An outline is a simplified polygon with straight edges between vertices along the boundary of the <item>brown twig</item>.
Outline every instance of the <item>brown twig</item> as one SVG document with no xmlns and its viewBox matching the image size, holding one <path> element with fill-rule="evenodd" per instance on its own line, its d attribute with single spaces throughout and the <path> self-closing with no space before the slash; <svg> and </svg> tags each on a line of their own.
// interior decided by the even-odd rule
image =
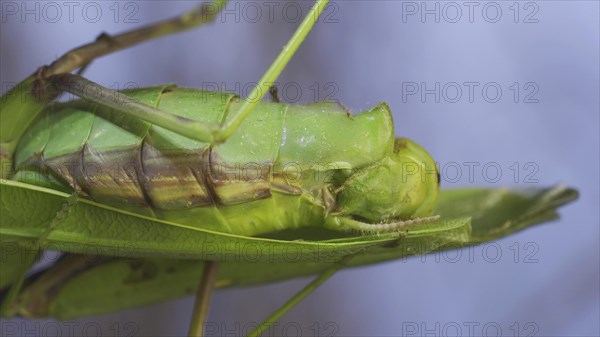
<svg viewBox="0 0 600 337">
<path fill-rule="evenodd" d="M 47 78 L 53 75 L 70 72 L 75 69 L 85 64 L 90 62 L 94 59 L 112 52 L 123 49 L 148 40 L 166 35 L 175 33 L 190 29 L 213 21 L 219 12 L 226 4 L 228 0 L 218 0 L 208 3 L 204 3 L 180 16 L 136 29 L 115 36 L 100 38 L 93 42 L 74 49 L 68 52 L 48 66 L 42 72 L 42 78 Z"/>
</svg>

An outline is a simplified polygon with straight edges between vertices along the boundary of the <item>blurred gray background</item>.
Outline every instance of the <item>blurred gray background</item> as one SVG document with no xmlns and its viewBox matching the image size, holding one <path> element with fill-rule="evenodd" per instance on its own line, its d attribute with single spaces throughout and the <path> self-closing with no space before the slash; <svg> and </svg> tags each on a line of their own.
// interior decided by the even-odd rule
<svg viewBox="0 0 600 337">
<path fill-rule="evenodd" d="M 385 100 L 393 110 L 398 134 L 412 138 L 424 146 L 442 166 L 443 187 L 534 187 L 563 183 L 580 189 L 581 200 L 560 210 L 561 220 L 513 235 L 492 245 L 340 272 L 289 313 L 272 332 L 277 335 L 396 336 L 474 336 L 599 336 L 599 307 L 599 5 L 598 1 L 469 2 L 334 1 L 279 79 L 282 100 L 306 102 L 328 98 L 339 99 L 355 113 Z M 98 60 L 87 70 L 86 77 L 113 88 L 174 82 L 183 86 L 212 88 L 242 92 L 258 79 L 296 28 L 298 9 L 305 15 L 311 2 L 282 2 L 236 1 L 210 26 L 155 41 Z M 191 9 L 196 1 L 95 1 L 47 2 L 2 0 L 0 43 L 2 85 L 17 82 L 71 48 L 93 40 L 100 32 L 117 33 Z M 259 322 L 309 280 L 303 279 L 260 287 L 217 291 L 209 319 L 219 328 L 213 335 L 238 335 L 248 322 Z M 101 324 L 104 336 L 127 335 L 130 322 L 140 327 L 135 336 L 186 336 L 193 301 L 190 297 L 154 306 L 82 320 L 81 324 Z M 48 322 L 43 320 L 22 325 L 24 334 L 31 326 Z M 470 176 L 468 165 L 478 165 Z"/>
</svg>

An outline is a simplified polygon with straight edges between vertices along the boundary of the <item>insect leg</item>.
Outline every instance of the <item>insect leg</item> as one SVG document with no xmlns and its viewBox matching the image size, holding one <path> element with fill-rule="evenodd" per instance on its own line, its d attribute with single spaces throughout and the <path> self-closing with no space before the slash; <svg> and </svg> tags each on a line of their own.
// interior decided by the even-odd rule
<svg viewBox="0 0 600 337">
<path fill-rule="evenodd" d="M 96 39 L 96 41 L 105 41 L 110 44 L 111 43 L 116 46 L 116 43 L 112 37 L 106 33 L 102 32 Z M 92 62 L 92 60 L 91 60 L 84 63 L 77 69 L 76 74 L 82 76 L 84 72 L 85 72 Z"/>
<path fill-rule="evenodd" d="M 274 61 L 245 100 L 244 100 L 240 109 L 231 115 L 214 135 L 214 140 L 218 143 L 222 143 L 234 133 L 245 119 L 268 91 L 271 84 L 276 80 L 298 48 L 312 28 L 325 8 L 329 0 L 317 0 L 294 34 Z"/>
<path fill-rule="evenodd" d="M 208 315 L 211 294 L 215 285 L 219 262 L 215 261 L 205 261 L 201 280 L 196 293 L 196 297 L 192 321 L 190 325 L 189 334 L 190 337 L 197 336 L 203 336 L 206 319 Z"/>
<path fill-rule="evenodd" d="M 376 244 L 369 247 L 365 247 L 362 249 L 345 256 L 329 268 L 325 270 L 299 292 L 297 293 L 282 306 L 278 309 L 260 325 L 253 331 L 246 335 L 246 337 L 255 337 L 262 336 L 264 331 L 276 322 L 287 312 L 331 277 L 338 271 L 346 266 L 349 260 L 358 255 L 365 253 L 363 251 L 383 245 L 380 244 Z M 390 242 L 384 242 L 385 246 Z"/>
<path fill-rule="evenodd" d="M 137 44 L 145 41 L 194 28 L 213 21 L 229 0 L 217 0 L 213 2 L 205 3 L 177 17 L 146 26 L 113 36 L 109 39 L 99 38 L 93 42 L 71 50 L 46 67 L 41 68 L 1 96 L 0 113 L 0 179 L 8 179 L 12 173 L 12 158 L 17 144 L 21 136 L 44 108 L 48 100 L 55 99 L 59 92 L 48 92 L 46 80 L 51 76 L 63 73 L 68 73 L 77 68 L 83 68 L 93 60 L 99 57 Z"/>
<path fill-rule="evenodd" d="M 377 233 L 385 233 L 394 232 L 414 225 L 426 223 L 438 220 L 441 216 L 437 215 L 435 216 L 423 217 L 399 221 L 395 221 L 387 223 L 369 223 L 356 220 L 346 216 L 331 216 L 326 219 L 326 227 L 336 230 L 354 230 L 362 232 Z"/>
<path fill-rule="evenodd" d="M 85 99 L 111 108 L 126 114 L 146 121 L 192 139 L 213 144 L 223 142 L 233 134 L 269 89 L 270 84 L 274 82 L 279 75 L 311 29 L 329 0 L 317 0 L 311 10 L 276 59 L 263 76 L 239 109 L 228 118 L 223 125 L 219 125 L 196 121 L 181 117 L 141 103 L 118 92 L 104 87 L 80 76 L 69 74 L 59 74 L 49 77 L 48 81 L 62 91 L 66 91 Z"/>
<path fill-rule="evenodd" d="M 122 113 L 151 123 L 195 140 L 207 142 L 212 142 L 212 134 L 218 129 L 218 125 L 196 121 L 170 113 L 140 102 L 117 91 L 102 86 L 83 77 L 69 73 L 51 76 L 48 80 L 51 84 L 60 90 L 68 92 L 82 98 L 102 105 L 113 109 Z"/>
<path fill-rule="evenodd" d="M 297 293 L 282 306 L 278 309 L 258 327 L 247 335 L 245 337 L 253 337 L 262 336 L 262 333 L 281 318 L 284 314 L 292 308 L 332 276 L 339 270 L 342 268 L 342 263 L 326 270 L 299 292 Z"/>
<path fill-rule="evenodd" d="M 217 0 L 209 3 L 203 3 L 191 10 L 184 13 L 177 17 L 169 19 L 113 36 L 108 39 L 103 38 L 99 38 L 94 42 L 76 48 L 68 52 L 55 61 L 44 70 L 43 77 L 46 78 L 56 74 L 67 73 L 101 56 L 159 37 L 191 29 L 213 21 L 216 17 L 220 10 L 224 8 L 229 0 Z"/>
</svg>

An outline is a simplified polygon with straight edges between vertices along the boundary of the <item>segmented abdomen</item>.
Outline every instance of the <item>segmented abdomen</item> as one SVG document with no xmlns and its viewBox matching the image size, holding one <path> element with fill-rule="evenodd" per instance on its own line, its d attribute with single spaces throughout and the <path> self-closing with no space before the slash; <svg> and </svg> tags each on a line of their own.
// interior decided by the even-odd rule
<svg viewBox="0 0 600 337">
<path fill-rule="evenodd" d="M 298 196 L 323 184 L 324 171 L 358 168 L 380 159 L 390 151 L 393 141 L 393 128 L 388 108 L 381 105 L 352 119 L 336 105 L 329 103 L 306 105 L 293 105 L 261 103 L 235 134 L 222 145 L 212 148 L 208 144 L 192 140 L 151 124 L 125 116 L 97 105 L 81 101 L 53 105 L 35 122 L 22 139 L 15 157 L 16 168 L 42 172 L 99 202 L 110 204 L 127 205 L 129 209 L 145 209 L 147 215 L 202 207 L 236 205 L 268 198 L 277 193 L 292 196 Z M 164 110 L 192 119 L 221 124 L 239 105 L 236 95 L 177 88 L 172 86 L 137 89 L 128 93 L 136 99 Z"/>
</svg>

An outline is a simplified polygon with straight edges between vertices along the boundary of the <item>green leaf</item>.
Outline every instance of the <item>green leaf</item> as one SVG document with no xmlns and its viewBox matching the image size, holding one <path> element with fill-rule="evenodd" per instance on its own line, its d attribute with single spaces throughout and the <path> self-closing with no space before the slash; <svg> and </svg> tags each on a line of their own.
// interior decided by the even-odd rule
<svg viewBox="0 0 600 337">
<path fill-rule="evenodd" d="M 13 310 L 20 315 L 37 317 L 52 316 L 61 319 L 68 319 L 111 312 L 155 303 L 191 294 L 195 291 L 202 272 L 202 261 L 192 260 L 148 257 L 131 259 L 67 255 L 63 260 L 36 277 L 23 290 Z M 575 199 L 577 195 L 576 190 L 560 187 L 523 191 L 471 189 L 443 191 L 437 210 L 443 220 L 416 227 L 393 239 L 386 236 L 359 237 L 325 240 L 327 245 L 346 245 L 350 242 L 361 242 L 368 239 L 371 244 L 351 251 L 344 249 L 346 255 L 351 255 L 346 261 L 343 267 L 354 267 L 397 259 L 492 240 L 556 217 L 555 209 Z M 229 252 L 231 258 L 221 263 L 217 287 L 227 287 L 262 284 L 320 273 L 340 261 L 340 254 L 332 249 L 314 250 L 311 259 L 307 259 L 303 251 L 306 247 L 291 241 L 281 241 L 288 244 L 288 248 L 271 258 L 256 257 L 256 250 L 233 250 Z M 324 242 L 311 242 L 316 245 Z"/>
<path fill-rule="evenodd" d="M 222 261 L 239 259 L 239 254 L 248 254 L 256 257 L 256 261 L 286 261 L 286 255 L 290 249 L 296 249 L 302 253 L 301 261 L 312 261 L 324 254 L 337 259 L 370 246 L 392 241 L 397 238 L 398 234 L 359 236 L 331 241 L 293 241 L 241 236 L 211 231 L 146 217 L 100 204 L 84 199 L 78 199 L 64 210 L 71 195 L 49 189 L 12 181 L 1 181 L 0 186 L 0 237 L 4 240 L 33 240 L 43 236 L 51 225 L 53 229 L 46 238 L 48 249 L 91 255 L 105 255 L 130 258 L 155 256 L 165 258 L 185 258 Z"/>
<path fill-rule="evenodd" d="M 4 288 L 20 276 L 23 271 L 23 265 L 26 261 L 27 255 L 30 251 L 23 241 L 9 240 L 2 240 L 1 244 L 1 249 L 0 268 L 2 272 L 0 274 L 0 289 Z"/>
<path fill-rule="evenodd" d="M 559 185 L 546 189 L 534 188 L 519 190 L 512 190 L 504 188 L 496 189 L 466 189 L 446 190 L 442 193 L 435 212 L 445 218 L 472 216 L 472 236 L 470 240 L 472 244 L 494 240 L 537 224 L 558 219 L 556 209 L 573 201 L 578 198 L 578 191 Z"/>
</svg>

